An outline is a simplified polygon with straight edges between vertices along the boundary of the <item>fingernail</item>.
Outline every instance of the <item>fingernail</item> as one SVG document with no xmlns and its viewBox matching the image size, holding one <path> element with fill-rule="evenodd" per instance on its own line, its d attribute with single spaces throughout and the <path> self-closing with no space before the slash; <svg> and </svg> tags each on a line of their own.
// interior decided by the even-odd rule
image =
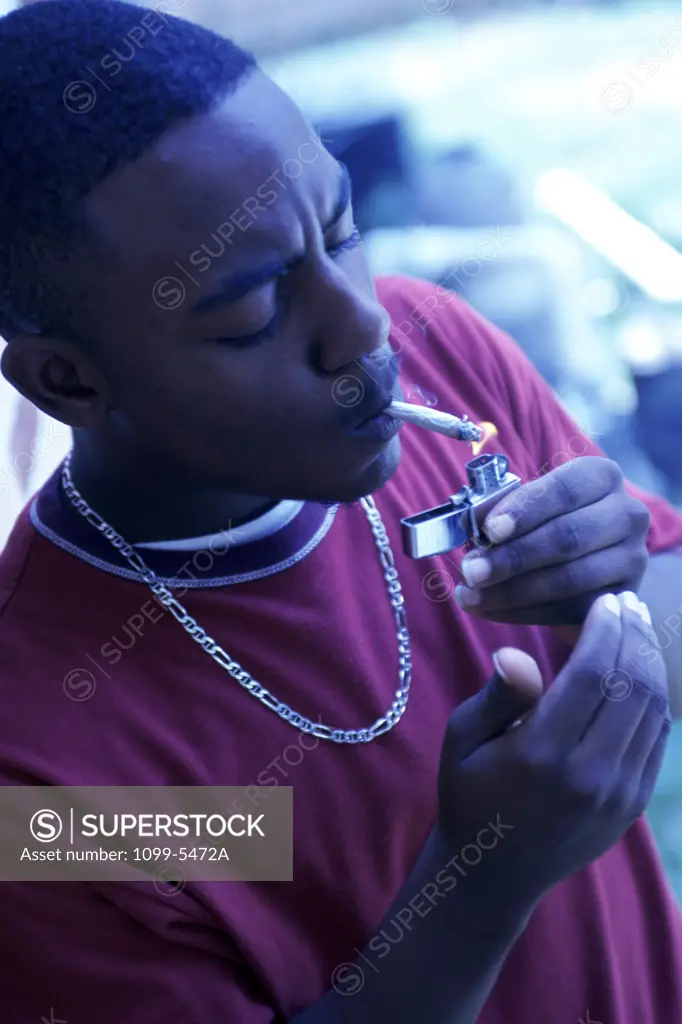
<svg viewBox="0 0 682 1024">
<path fill-rule="evenodd" d="M 459 606 L 463 608 L 466 608 L 474 606 L 480 603 L 482 597 L 481 593 L 474 590 L 470 590 L 462 585 L 458 585 L 455 590 L 455 599 Z"/>
<path fill-rule="evenodd" d="M 652 625 L 651 615 L 647 605 L 639 599 L 635 593 L 627 591 L 620 595 L 622 600 L 626 607 L 638 615 L 646 622 L 650 625 Z"/>
<path fill-rule="evenodd" d="M 490 577 L 492 571 L 492 567 L 489 560 L 476 554 L 466 556 L 462 561 L 461 566 L 462 572 L 469 586 L 472 587 L 483 582 Z"/>
<path fill-rule="evenodd" d="M 639 601 L 639 610 L 642 617 L 647 623 L 648 625 L 652 626 L 652 619 L 649 608 L 646 603 Z"/>
<path fill-rule="evenodd" d="M 614 614 L 620 618 L 622 609 L 621 604 L 617 597 L 614 594 L 608 593 L 601 598 L 601 604 L 604 609 Z"/>
<path fill-rule="evenodd" d="M 495 652 L 492 657 L 494 668 L 497 675 L 503 680 L 507 683 L 507 677 L 500 664 L 497 651 Z"/>
<path fill-rule="evenodd" d="M 494 543 L 500 543 L 511 537 L 515 529 L 516 525 L 515 521 L 511 515 L 505 513 L 492 516 L 486 520 L 484 528 L 487 535 Z"/>
</svg>

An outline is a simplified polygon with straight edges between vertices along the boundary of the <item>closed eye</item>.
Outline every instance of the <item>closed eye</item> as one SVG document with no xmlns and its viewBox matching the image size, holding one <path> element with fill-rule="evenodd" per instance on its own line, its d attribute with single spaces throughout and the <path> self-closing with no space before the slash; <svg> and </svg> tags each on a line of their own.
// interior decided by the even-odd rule
<svg viewBox="0 0 682 1024">
<path fill-rule="evenodd" d="M 362 244 L 362 237 L 357 227 L 354 227 L 350 236 L 342 242 L 336 245 L 327 247 L 326 250 L 329 256 L 333 259 L 344 252 L 349 251 L 361 244 Z"/>
<path fill-rule="evenodd" d="M 286 309 L 285 280 L 288 274 L 280 275 L 277 285 L 277 308 L 271 320 L 262 328 L 256 332 L 246 335 L 212 339 L 215 343 L 230 345 L 237 348 L 255 345 L 273 336 L 283 323 Z M 326 251 L 330 258 L 334 259 L 362 244 L 362 235 L 355 226 L 350 235 L 344 241 L 333 246 L 327 246 Z"/>
</svg>

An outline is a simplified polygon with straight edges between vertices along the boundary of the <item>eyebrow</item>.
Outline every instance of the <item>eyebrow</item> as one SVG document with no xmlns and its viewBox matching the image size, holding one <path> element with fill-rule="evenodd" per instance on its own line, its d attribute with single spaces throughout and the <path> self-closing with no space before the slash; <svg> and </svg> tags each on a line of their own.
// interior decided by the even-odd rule
<svg viewBox="0 0 682 1024">
<path fill-rule="evenodd" d="M 236 301 L 282 274 L 294 268 L 304 258 L 300 254 L 287 261 L 271 262 L 253 270 L 235 273 L 224 280 L 215 292 L 199 300 L 190 310 L 191 315 L 204 314 L 222 306 Z M 337 160 L 339 171 L 337 186 L 337 197 L 332 215 L 327 222 L 323 224 L 323 231 L 327 232 L 341 220 L 351 203 L 352 193 L 352 185 L 349 172 L 345 164 Z"/>
</svg>

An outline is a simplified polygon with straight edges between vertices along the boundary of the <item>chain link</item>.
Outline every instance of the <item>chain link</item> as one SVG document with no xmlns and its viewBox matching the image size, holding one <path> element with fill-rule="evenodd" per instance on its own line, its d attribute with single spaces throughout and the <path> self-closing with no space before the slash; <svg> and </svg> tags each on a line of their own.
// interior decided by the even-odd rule
<svg viewBox="0 0 682 1024">
<path fill-rule="evenodd" d="M 395 622 L 399 656 L 399 685 L 393 702 L 388 711 L 368 728 L 357 730 L 343 730 L 312 721 L 280 701 L 256 680 L 237 662 L 191 617 L 183 606 L 145 563 L 137 552 L 100 516 L 87 503 L 73 484 L 70 470 L 71 452 L 63 464 L 61 483 L 65 493 L 74 508 L 104 536 L 126 559 L 139 576 L 150 588 L 159 602 L 169 611 L 192 638 L 226 671 L 244 688 L 268 708 L 296 728 L 317 738 L 345 744 L 368 743 L 392 729 L 404 714 L 407 705 L 412 676 L 411 646 L 402 590 L 388 536 L 374 499 L 370 496 L 359 499 L 374 536 Z"/>
</svg>

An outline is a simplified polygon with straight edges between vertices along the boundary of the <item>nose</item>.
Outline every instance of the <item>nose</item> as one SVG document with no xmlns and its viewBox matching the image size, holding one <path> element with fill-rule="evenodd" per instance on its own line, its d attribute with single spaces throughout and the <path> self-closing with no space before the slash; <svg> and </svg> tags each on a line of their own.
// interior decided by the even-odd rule
<svg viewBox="0 0 682 1024">
<path fill-rule="evenodd" d="M 380 351 L 386 352 L 391 322 L 387 312 L 376 299 L 369 271 L 352 278 L 330 261 L 325 261 L 326 265 L 316 270 L 309 289 L 314 297 L 318 368 L 321 372 L 333 375 L 354 363 L 365 362 Z"/>
</svg>

